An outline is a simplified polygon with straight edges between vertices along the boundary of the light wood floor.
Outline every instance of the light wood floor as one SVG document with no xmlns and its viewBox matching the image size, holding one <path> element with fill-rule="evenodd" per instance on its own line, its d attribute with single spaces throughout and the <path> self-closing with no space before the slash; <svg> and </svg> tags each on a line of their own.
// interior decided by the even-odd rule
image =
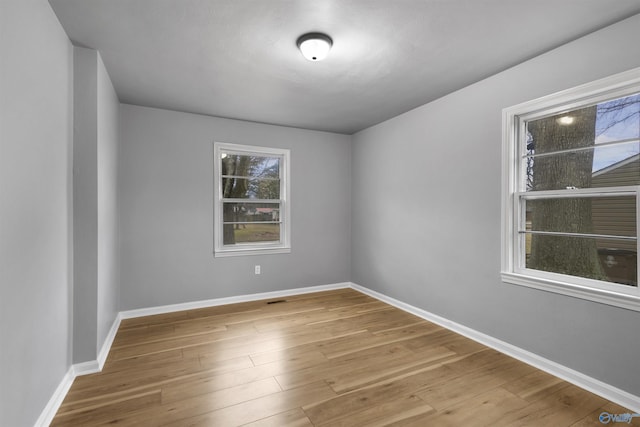
<svg viewBox="0 0 640 427">
<path fill-rule="evenodd" d="M 470 340 L 351 289 L 287 297 L 283 302 L 258 301 L 126 320 L 122 322 L 102 373 L 77 377 L 53 422 L 53 426 L 113 425 L 134 426 L 383 426 L 603 426 L 597 418 L 604 411 L 614 414 L 631 412 L 606 400 Z M 634 418 L 634 425 L 640 425 L 640 419 Z"/>
</svg>

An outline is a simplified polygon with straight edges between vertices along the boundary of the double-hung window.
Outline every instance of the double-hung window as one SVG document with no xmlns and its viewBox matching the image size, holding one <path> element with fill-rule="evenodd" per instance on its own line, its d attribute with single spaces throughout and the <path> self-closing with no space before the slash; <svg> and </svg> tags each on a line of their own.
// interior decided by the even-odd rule
<svg viewBox="0 0 640 427">
<path fill-rule="evenodd" d="M 289 150 L 215 142 L 214 147 L 214 253 L 216 257 L 224 256 L 281 253 L 290 252 Z"/>
<path fill-rule="evenodd" d="M 503 111 L 503 204 L 502 275 L 503 281 L 573 296 L 640 311 L 640 294 L 638 286 L 638 239 L 640 196 L 640 68 L 539 99 L 508 108 Z"/>
</svg>

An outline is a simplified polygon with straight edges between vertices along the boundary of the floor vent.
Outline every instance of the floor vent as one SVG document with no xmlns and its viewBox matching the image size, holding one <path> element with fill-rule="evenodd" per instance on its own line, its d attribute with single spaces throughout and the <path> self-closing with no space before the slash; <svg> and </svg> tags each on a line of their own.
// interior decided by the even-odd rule
<svg viewBox="0 0 640 427">
<path fill-rule="evenodd" d="M 267 304 L 271 304 L 284 303 L 287 301 L 283 299 L 281 300 L 276 300 L 267 302 Z"/>
</svg>

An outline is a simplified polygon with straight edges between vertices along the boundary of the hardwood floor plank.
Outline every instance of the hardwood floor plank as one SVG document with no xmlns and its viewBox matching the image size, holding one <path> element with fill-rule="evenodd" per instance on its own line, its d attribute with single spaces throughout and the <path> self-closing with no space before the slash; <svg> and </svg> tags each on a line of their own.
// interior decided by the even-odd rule
<svg viewBox="0 0 640 427">
<path fill-rule="evenodd" d="M 602 425 L 597 418 L 604 410 L 616 415 L 631 412 L 599 397 L 480 344 L 351 289 L 339 290 L 283 297 L 284 302 L 256 301 L 122 320 L 102 372 L 76 378 L 53 421 L 53 426 L 242 426 L 417 426 L 479 425 L 496 426 L 575 426 Z M 640 425 L 640 418 L 635 418 L 631 425 Z"/>
<path fill-rule="evenodd" d="M 201 393 L 207 393 L 226 388 L 233 387 L 273 377 L 288 372 L 307 368 L 327 362 L 327 359 L 320 352 L 316 352 L 309 354 L 294 354 L 287 358 L 280 359 L 276 361 L 256 366 L 252 366 L 221 373 L 208 371 L 193 375 L 175 378 L 170 382 L 164 382 L 168 385 L 163 388 L 165 394 L 170 392 L 181 393 L 183 397 L 196 396 Z"/>
<path fill-rule="evenodd" d="M 83 401 L 77 401 L 60 407 L 59 414 L 62 417 L 70 417 L 85 413 L 92 412 L 95 414 L 97 408 L 103 408 L 109 406 L 109 412 L 116 404 L 122 409 L 121 403 L 125 402 L 130 406 L 139 409 L 140 401 L 159 403 L 161 402 L 161 388 L 147 389 L 142 390 L 130 389 L 125 393 L 119 393 L 118 396 L 110 395 L 103 395 L 98 398 L 91 399 L 90 404 L 88 399 Z M 133 405 L 131 402 L 135 402 Z"/>
<path fill-rule="evenodd" d="M 445 381 L 450 376 L 452 371 L 447 367 L 441 364 L 431 366 L 406 373 L 393 378 L 366 386 L 337 396 L 329 400 L 302 407 L 313 422 L 321 424 L 345 417 L 352 413 L 370 409 L 387 401 L 397 399 L 403 396 L 409 396 L 432 382 Z"/>
<path fill-rule="evenodd" d="M 314 427 L 309 419 L 301 408 L 297 408 L 292 410 L 253 422 L 243 425 L 243 427 Z"/>
<path fill-rule="evenodd" d="M 188 311 L 179 311 L 135 318 L 122 319 L 120 325 L 119 330 L 123 331 L 134 328 L 145 327 L 152 325 L 166 325 L 181 320 L 187 319 Z"/>
<path fill-rule="evenodd" d="M 415 337 L 406 341 L 405 345 L 416 353 L 420 353 L 422 351 L 430 349 L 433 345 L 447 346 L 462 342 L 468 339 L 453 332 L 435 325 L 430 329 L 430 333 L 428 335 Z M 485 346 L 481 346 L 481 348 L 486 348 Z"/>
<path fill-rule="evenodd" d="M 573 385 L 568 386 L 521 409 L 507 414 L 494 424 L 496 427 L 505 426 L 531 426 L 552 427 L 560 425 L 567 426 L 573 424 L 582 419 L 604 405 L 606 401 L 602 398 Z"/>
<path fill-rule="evenodd" d="M 382 308 L 386 308 L 389 306 L 387 304 L 381 301 L 370 298 L 358 303 L 354 302 L 348 305 L 337 307 L 328 308 L 328 312 L 337 313 L 339 314 L 355 312 L 358 313 L 364 313 L 372 311 L 376 311 Z"/>
<path fill-rule="evenodd" d="M 275 362 L 258 366 L 252 366 L 215 375 L 210 374 L 187 378 L 175 381 L 163 387 L 163 396 L 168 396 L 174 394 L 182 398 L 196 396 L 203 393 L 207 393 L 226 388 L 237 386 L 275 377 L 286 372 L 299 370 L 318 365 L 327 361 L 322 354 L 314 353 L 303 357 L 293 357 Z"/>
<path fill-rule="evenodd" d="M 528 402 L 501 388 L 496 388 L 474 396 L 469 399 L 462 400 L 443 411 L 435 411 L 424 417 L 411 419 L 404 422 L 397 423 L 397 427 L 413 427 L 436 426 L 441 427 L 478 426 L 492 426 L 507 414 L 521 409 L 527 406 Z"/>
<path fill-rule="evenodd" d="M 125 345 L 130 342 L 136 342 L 139 340 L 150 340 L 156 337 L 162 337 L 175 332 L 175 325 L 172 323 L 170 324 L 143 325 L 127 328 L 120 328 L 112 344 L 112 348 L 115 348 L 121 345 Z"/>
<path fill-rule="evenodd" d="M 164 423 L 159 425 L 192 427 L 231 426 L 239 426 L 277 415 L 316 402 L 326 400 L 336 395 L 323 381 L 294 389 L 284 391 L 217 410 L 211 412 L 175 422 Z"/>
<path fill-rule="evenodd" d="M 67 412 L 58 412 L 51 424 L 52 427 L 63 427 L 92 426 L 110 422 L 115 414 L 128 413 L 134 411 L 146 410 L 148 408 L 153 408 L 159 405 L 161 397 L 161 392 L 158 388 L 146 392 L 133 394 L 125 398 L 113 399 L 109 399 L 89 405 L 84 405 L 74 408 Z"/>
<path fill-rule="evenodd" d="M 458 336 L 453 339 L 447 341 L 442 344 L 444 347 L 460 355 L 464 355 L 469 354 L 476 353 L 486 348 L 484 345 L 471 340 L 461 336 Z"/>
<path fill-rule="evenodd" d="M 241 343 L 244 345 L 252 339 L 264 341 L 268 341 L 267 337 L 260 336 L 249 324 L 240 332 L 233 334 L 229 334 L 227 329 L 195 335 L 170 337 L 159 341 L 145 342 L 115 348 L 110 352 L 110 356 L 115 360 L 127 359 L 140 356 L 160 353 L 177 349 L 186 349 L 194 347 L 200 347 L 207 344 L 216 348 L 221 341 L 224 344 L 236 342 Z M 231 355 L 230 358 L 238 356 Z"/>
<path fill-rule="evenodd" d="M 134 371 L 129 371 L 109 372 L 104 370 L 100 373 L 77 377 L 67 395 L 65 402 L 80 398 L 85 399 L 92 396 L 99 396 L 106 393 L 125 392 L 132 388 L 139 388 L 143 387 L 154 388 L 158 385 L 171 380 L 177 377 L 182 377 L 188 375 L 196 375 L 202 370 L 197 359 L 193 359 L 186 361 L 182 360 L 178 363 L 162 364 L 144 368 Z"/>
<path fill-rule="evenodd" d="M 310 352 L 320 352 L 326 358 L 321 350 L 329 345 L 333 342 L 338 342 L 344 340 L 357 340 L 370 333 L 365 330 L 355 330 L 337 334 L 330 332 L 321 335 L 317 334 L 314 340 L 299 343 L 290 341 L 289 346 L 279 349 L 255 352 L 250 354 L 250 356 L 256 365 L 267 363 L 289 357 L 296 354 L 302 354 Z"/>
<path fill-rule="evenodd" d="M 428 367 L 438 362 L 442 362 L 457 355 L 444 347 L 435 347 L 431 352 L 419 356 L 405 349 L 403 353 L 399 354 L 397 358 L 385 357 L 378 363 L 363 363 L 360 367 L 348 370 L 343 373 L 330 373 L 327 382 L 337 393 L 343 393 L 349 391 L 396 376 L 400 374 L 412 371 L 418 368 Z M 394 345 L 393 349 L 397 348 L 404 349 Z"/>
<path fill-rule="evenodd" d="M 202 336 L 208 336 L 212 333 L 219 332 L 227 332 L 227 326 L 223 325 L 198 325 L 198 327 L 194 326 L 187 330 L 175 326 L 171 329 L 159 330 L 157 328 L 149 328 L 155 332 L 145 336 L 140 330 L 138 336 L 120 337 L 116 340 L 112 346 L 114 350 L 151 344 L 164 342 L 177 339 Z"/>
<path fill-rule="evenodd" d="M 415 355 L 400 346 L 391 344 L 364 350 L 356 355 L 349 355 L 332 360 L 328 360 L 322 364 L 317 365 L 304 369 L 288 371 L 276 377 L 283 389 L 288 389 L 298 387 L 302 385 L 315 382 L 321 380 L 325 380 L 333 386 L 331 383 L 332 378 L 353 372 L 354 368 L 354 360 L 358 360 L 361 366 L 374 370 L 376 365 L 381 364 L 387 365 L 395 362 L 403 356 L 415 358 Z"/>
<path fill-rule="evenodd" d="M 374 330 L 373 335 L 388 334 L 398 330 L 402 330 L 411 328 L 416 327 L 423 331 L 432 330 L 432 331 L 444 329 L 439 326 L 428 321 L 416 318 L 415 322 L 404 323 L 397 326 L 386 325 L 389 326 L 375 331 Z"/>
<path fill-rule="evenodd" d="M 363 410 L 344 414 L 339 418 L 333 418 L 324 422 L 317 422 L 313 425 L 320 426 L 343 427 L 371 427 L 386 426 L 392 424 L 417 418 L 421 418 L 436 411 L 419 398 L 413 395 L 409 395 L 383 402 L 381 404 L 370 406 Z"/>
<path fill-rule="evenodd" d="M 418 391 L 416 395 L 433 407 L 440 411 L 475 397 L 515 379 L 523 377 L 535 369 L 514 360 L 512 360 L 491 368 L 475 370 L 466 374 Z"/>
<path fill-rule="evenodd" d="M 198 395 L 201 393 L 208 393 L 220 390 L 244 385 L 274 377 L 274 372 L 279 372 L 278 367 L 268 366 L 264 367 L 253 367 L 222 373 L 201 372 L 191 375 L 174 378 L 170 381 L 165 382 L 163 389 L 167 393 L 173 392 L 178 393 L 182 390 L 185 398 Z"/>
<path fill-rule="evenodd" d="M 180 423 L 185 419 L 204 414 L 258 398 L 279 393 L 281 389 L 272 377 L 264 380 L 199 395 L 180 400 L 179 396 L 173 395 L 169 402 L 162 393 L 161 403 L 156 406 L 133 412 L 114 414 L 113 418 L 105 423 L 127 426 L 152 425 L 156 426 L 174 423 Z"/>
<path fill-rule="evenodd" d="M 164 364 L 177 363 L 185 359 L 182 349 L 175 349 L 169 351 L 147 355 L 137 356 L 123 360 L 117 360 L 110 356 L 107 357 L 102 372 L 108 372 L 110 373 L 126 371 L 134 371 L 152 366 L 156 366 Z"/>
<path fill-rule="evenodd" d="M 432 331 L 422 331 L 417 328 L 408 328 L 404 329 L 400 329 L 384 334 L 371 334 L 363 336 L 359 340 L 345 339 L 340 342 L 334 341 L 326 343 L 323 347 L 322 350 L 329 359 L 333 359 L 371 349 L 382 345 L 398 343 L 411 340 L 429 335 Z"/>
<path fill-rule="evenodd" d="M 543 371 L 535 370 L 532 373 L 517 379 L 503 386 L 505 389 L 530 402 L 538 400 L 568 386 L 568 383 Z"/>
<path fill-rule="evenodd" d="M 323 362 L 328 360 L 324 354 L 318 350 L 314 349 L 309 349 L 309 345 L 303 345 L 289 348 L 282 350 L 278 350 L 270 352 L 254 354 L 250 356 L 251 359 L 255 366 L 276 362 L 283 360 L 290 360 L 300 358 L 308 358 L 321 360 Z"/>
<path fill-rule="evenodd" d="M 253 367 L 254 365 L 250 357 L 246 355 L 231 359 L 227 359 L 225 358 L 221 360 L 208 354 L 200 355 L 198 359 L 201 367 L 215 373 L 222 372 L 231 371 Z"/>
<path fill-rule="evenodd" d="M 354 341 L 354 336 L 360 334 L 369 334 L 365 331 L 353 331 L 340 335 L 336 335 L 330 332 L 314 330 L 304 328 L 300 330 L 287 330 L 280 333 L 271 331 L 262 333 L 255 336 L 243 336 L 225 340 L 209 341 L 203 344 L 185 347 L 185 355 L 194 354 L 222 359 L 239 357 L 243 355 L 258 356 L 265 353 L 288 351 L 295 348 L 305 351 L 325 348 L 337 341 Z"/>
</svg>

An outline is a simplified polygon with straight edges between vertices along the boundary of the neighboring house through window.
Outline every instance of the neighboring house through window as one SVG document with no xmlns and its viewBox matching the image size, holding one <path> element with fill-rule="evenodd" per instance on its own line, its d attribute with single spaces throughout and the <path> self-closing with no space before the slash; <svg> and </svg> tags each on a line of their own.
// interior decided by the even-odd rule
<svg viewBox="0 0 640 427">
<path fill-rule="evenodd" d="M 289 164 L 290 150 L 279 149 L 215 142 L 214 148 L 214 256 L 224 256 L 281 253 L 290 252 Z"/>
<path fill-rule="evenodd" d="M 546 97 L 505 109 L 503 113 L 503 207 L 502 278 L 506 282 L 547 290 L 640 311 L 640 294 L 638 286 L 638 215 L 640 180 L 640 68 Z"/>
</svg>

